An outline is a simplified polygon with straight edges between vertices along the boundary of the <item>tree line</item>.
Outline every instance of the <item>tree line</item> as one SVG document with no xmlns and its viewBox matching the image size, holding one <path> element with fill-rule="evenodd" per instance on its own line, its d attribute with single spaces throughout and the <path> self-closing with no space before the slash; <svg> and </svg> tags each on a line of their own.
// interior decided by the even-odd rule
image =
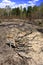
<svg viewBox="0 0 43 65">
<path fill-rule="evenodd" d="M 18 18 L 31 19 L 29 20 L 34 19 L 38 19 L 43 18 L 43 3 L 41 3 L 40 6 L 36 6 L 36 4 L 33 8 L 32 6 L 28 6 L 27 8 L 24 7 L 23 9 L 22 6 L 16 8 L 12 8 L 9 6 L 4 7 L 6 8 L 0 8 L 0 18 L 4 17 L 2 18 L 6 17 L 4 18 Z"/>
</svg>

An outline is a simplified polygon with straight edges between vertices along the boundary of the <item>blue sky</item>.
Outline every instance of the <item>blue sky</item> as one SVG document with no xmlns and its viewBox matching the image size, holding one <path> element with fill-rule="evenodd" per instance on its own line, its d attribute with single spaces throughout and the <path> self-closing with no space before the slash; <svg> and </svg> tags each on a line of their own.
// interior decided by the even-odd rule
<svg viewBox="0 0 43 65">
<path fill-rule="evenodd" d="M 7 4 L 8 5 L 13 8 L 22 6 L 23 8 L 28 6 L 32 6 L 33 7 L 35 5 L 40 5 L 41 2 L 43 2 L 43 0 L 0 0 L 0 8 L 4 8 Z"/>
</svg>

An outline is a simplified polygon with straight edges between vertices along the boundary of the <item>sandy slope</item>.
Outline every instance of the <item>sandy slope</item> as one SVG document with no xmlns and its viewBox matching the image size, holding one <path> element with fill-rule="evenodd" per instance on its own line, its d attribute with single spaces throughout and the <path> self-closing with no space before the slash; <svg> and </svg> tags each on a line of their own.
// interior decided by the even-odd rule
<svg viewBox="0 0 43 65">
<path fill-rule="evenodd" d="M 27 22 L 23 21 L 15 21 L 13 22 L 8 22 L 10 23 L 6 22 L 0 24 L 0 65 L 43 65 L 43 32 L 36 29 L 41 29 L 37 27 L 39 26 L 36 26 L 32 24 L 28 23 L 28 20 Z M 43 28 L 41 28 L 42 29 L 43 31 Z M 11 48 L 10 46 L 11 43 Z"/>
</svg>

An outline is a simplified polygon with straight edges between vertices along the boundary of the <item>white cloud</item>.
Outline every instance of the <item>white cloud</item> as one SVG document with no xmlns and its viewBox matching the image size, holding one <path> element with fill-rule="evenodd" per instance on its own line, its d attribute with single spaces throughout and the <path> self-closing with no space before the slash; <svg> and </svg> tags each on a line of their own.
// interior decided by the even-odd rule
<svg viewBox="0 0 43 65">
<path fill-rule="evenodd" d="M 2 2 L 0 4 L 0 8 L 4 8 L 7 4 L 8 5 L 13 8 L 22 6 L 24 8 L 25 6 L 26 8 L 28 4 L 26 3 L 22 4 L 18 4 L 9 0 L 2 0 Z"/>
<path fill-rule="evenodd" d="M 35 4 L 36 6 L 36 2 L 40 1 L 38 0 L 31 0 L 27 2 L 33 7 Z"/>
<path fill-rule="evenodd" d="M 32 1 L 28 1 L 30 7 L 31 5 L 32 7 L 36 4 Z"/>
<path fill-rule="evenodd" d="M 11 7 L 15 5 L 15 2 L 11 2 L 10 0 L 2 0 L 2 2 L 0 4 L 0 8 L 3 8 L 7 5 L 11 6 Z"/>
<path fill-rule="evenodd" d="M 35 2 L 40 1 L 38 0 L 32 0 Z"/>
<path fill-rule="evenodd" d="M 40 1 L 38 0 L 32 0 L 27 2 L 29 3 L 18 4 L 15 2 L 10 1 L 12 0 L 2 0 L 2 2 L 0 4 L 0 8 L 4 8 L 7 4 L 8 5 L 13 8 L 22 6 L 23 8 L 29 6 L 34 6 L 35 5 L 37 1 Z"/>
</svg>

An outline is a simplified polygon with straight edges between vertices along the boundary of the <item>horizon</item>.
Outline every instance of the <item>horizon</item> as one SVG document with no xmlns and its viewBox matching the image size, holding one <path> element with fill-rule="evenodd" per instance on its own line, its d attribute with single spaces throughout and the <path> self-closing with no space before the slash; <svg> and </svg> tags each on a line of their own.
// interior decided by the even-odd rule
<svg viewBox="0 0 43 65">
<path fill-rule="evenodd" d="M 18 0 L 20 1 L 16 0 L 0 0 L 0 8 L 5 8 L 6 5 L 10 6 L 12 8 L 18 7 L 22 6 L 24 8 L 25 7 L 32 6 L 32 7 L 36 5 L 37 6 L 39 6 L 43 1 L 43 0 Z"/>
</svg>

